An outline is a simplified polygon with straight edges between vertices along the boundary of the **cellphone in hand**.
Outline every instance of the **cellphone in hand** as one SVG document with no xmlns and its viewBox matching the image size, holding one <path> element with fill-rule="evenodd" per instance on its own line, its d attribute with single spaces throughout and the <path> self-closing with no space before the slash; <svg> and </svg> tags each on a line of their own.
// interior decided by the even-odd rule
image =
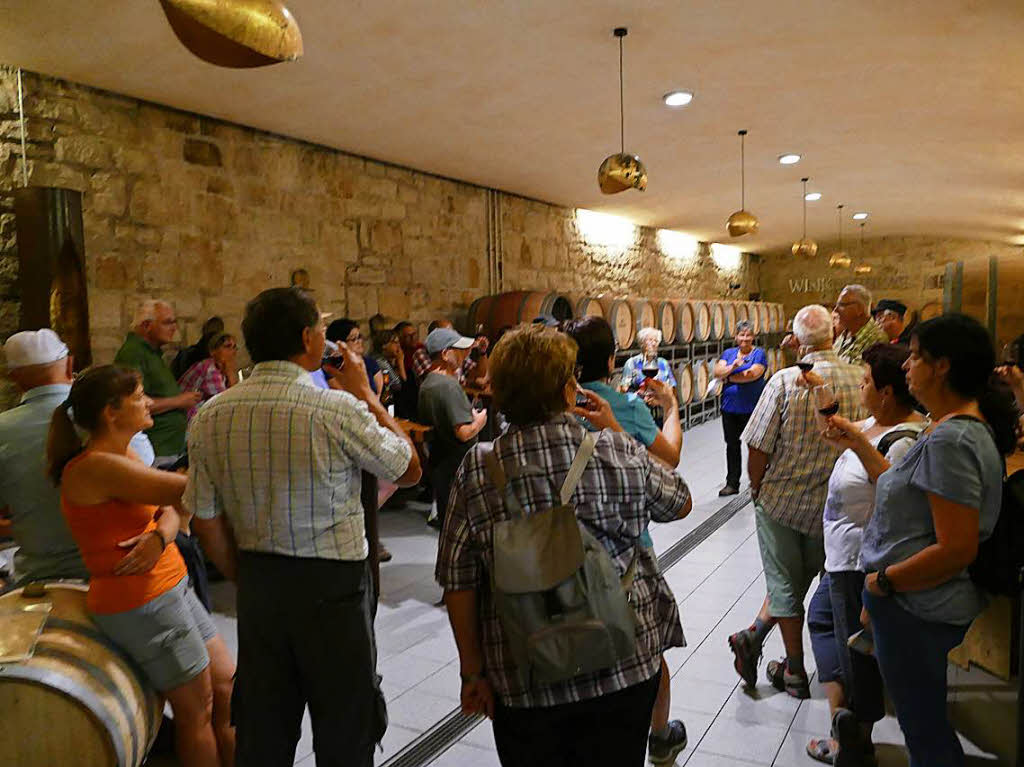
<svg viewBox="0 0 1024 767">
<path fill-rule="evenodd" d="M 589 408 L 590 404 L 588 399 L 582 391 L 577 391 L 576 396 L 575 402 L 577 407 L 584 408 Z"/>
</svg>

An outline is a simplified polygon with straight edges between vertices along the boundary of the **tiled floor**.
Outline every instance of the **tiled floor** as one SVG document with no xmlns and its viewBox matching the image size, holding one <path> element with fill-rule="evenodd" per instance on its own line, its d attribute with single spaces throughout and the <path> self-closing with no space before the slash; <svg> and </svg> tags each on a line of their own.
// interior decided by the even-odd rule
<svg viewBox="0 0 1024 767">
<path fill-rule="evenodd" d="M 672 716 L 685 720 L 690 742 L 675 764 L 696 767 L 759 765 L 802 767 L 817 764 L 803 753 L 807 739 L 826 733 L 829 713 L 820 687 L 812 686 L 812 700 L 800 703 L 760 682 L 754 694 L 740 687 L 725 639 L 730 633 L 749 624 L 765 595 L 752 513 L 749 505 L 665 573 L 679 603 L 689 645 L 666 653 L 672 677 Z M 424 524 L 425 505 L 412 503 L 381 514 L 382 536 L 395 559 L 382 567 L 382 595 L 376 624 L 383 688 L 388 701 L 390 724 L 376 763 L 388 760 L 458 706 L 459 687 L 457 653 L 444 609 L 435 605 L 442 594 L 432 578 L 437 534 Z M 680 471 L 691 485 L 696 507 L 687 520 L 651 527 L 657 552 L 662 552 L 725 504 L 717 495 L 724 476 L 724 453 L 720 421 L 711 421 L 686 433 Z M 486 767 L 498 765 L 490 724 L 484 721 L 433 761 L 432 767 Z M 899 727 L 890 715 L 875 729 L 882 766 L 906 764 Z M 235 634 L 230 586 L 219 585 L 216 600 L 223 609 L 215 616 L 221 631 L 234 650 Z M 315 767 L 308 716 L 296 756 L 296 764 Z M 765 659 L 782 655 L 781 638 L 773 631 L 765 646 Z M 979 764 L 997 763 L 968 741 L 965 746 Z M 813 659 L 807 643 L 807 669 L 813 672 Z"/>
</svg>

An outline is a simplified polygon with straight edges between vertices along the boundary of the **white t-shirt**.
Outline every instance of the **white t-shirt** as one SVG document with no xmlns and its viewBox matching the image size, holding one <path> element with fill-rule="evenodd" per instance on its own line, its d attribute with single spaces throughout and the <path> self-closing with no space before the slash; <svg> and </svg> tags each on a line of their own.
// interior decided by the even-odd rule
<svg viewBox="0 0 1024 767">
<path fill-rule="evenodd" d="M 852 450 L 846 450 L 838 458 L 829 479 L 828 493 L 823 513 L 824 547 L 826 556 L 825 567 L 827 572 L 836 572 L 861 570 L 860 555 L 864 527 L 870 518 L 874 508 L 875 486 L 869 479 L 861 460 Z M 908 437 L 899 440 L 890 447 L 886 456 L 891 465 L 898 463 L 914 444 L 915 440 Z M 897 425 L 872 438 L 870 443 L 876 447 L 885 434 L 897 430 L 910 430 L 919 431 L 925 427 L 925 422 L 910 422 Z M 863 424 L 862 430 L 866 431 L 875 426 L 875 418 L 869 417 Z"/>
</svg>

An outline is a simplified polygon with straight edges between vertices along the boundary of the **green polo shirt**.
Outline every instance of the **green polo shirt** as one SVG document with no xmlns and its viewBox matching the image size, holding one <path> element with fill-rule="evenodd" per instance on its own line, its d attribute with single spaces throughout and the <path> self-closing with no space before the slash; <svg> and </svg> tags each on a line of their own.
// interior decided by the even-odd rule
<svg viewBox="0 0 1024 767">
<path fill-rule="evenodd" d="M 167 398 L 179 395 L 181 390 L 173 374 L 160 352 L 135 333 L 129 333 L 124 343 L 115 356 L 115 363 L 136 369 L 141 372 L 144 392 L 152 398 Z M 146 433 L 152 443 L 156 456 L 170 456 L 185 453 L 186 410 L 176 409 L 153 415 L 154 425 Z"/>
</svg>

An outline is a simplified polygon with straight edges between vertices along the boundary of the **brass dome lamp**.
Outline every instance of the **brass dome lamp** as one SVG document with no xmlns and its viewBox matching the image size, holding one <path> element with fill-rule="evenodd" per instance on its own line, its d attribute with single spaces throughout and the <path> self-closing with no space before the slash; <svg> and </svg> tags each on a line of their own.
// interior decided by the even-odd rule
<svg viewBox="0 0 1024 767">
<path fill-rule="evenodd" d="M 633 187 L 644 192 L 647 184 L 647 170 L 638 156 L 626 153 L 624 147 L 624 93 L 623 70 L 623 39 L 628 33 L 628 28 L 620 27 L 613 30 L 613 34 L 619 40 L 619 79 L 620 101 L 620 153 L 608 156 L 602 163 L 598 171 L 598 181 L 600 190 L 605 194 L 615 194 Z"/>
<path fill-rule="evenodd" d="M 302 36 L 297 23 L 287 7 L 279 0 L 160 0 L 162 8 L 173 31 L 183 45 L 200 59 L 218 66 L 232 68 L 254 68 L 298 59 L 303 53 Z"/>
<path fill-rule="evenodd" d="M 745 209 L 745 137 L 748 131 L 744 129 L 737 132 L 741 139 L 741 209 L 731 214 L 727 221 L 727 229 L 730 237 L 738 237 L 748 234 L 753 234 L 757 232 L 759 227 L 759 220 L 755 215 Z"/>
<path fill-rule="evenodd" d="M 794 256 L 803 256 L 812 257 L 816 255 L 818 246 L 815 241 L 807 237 L 806 228 L 806 214 L 807 204 L 806 199 L 808 176 L 801 179 L 803 187 L 802 199 L 803 211 L 803 231 L 802 238 L 798 241 L 793 243 L 791 250 Z"/>
<path fill-rule="evenodd" d="M 843 249 L 842 220 L 842 214 L 843 204 L 837 205 L 838 229 L 838 250 L 830 255 L 829 266 L 833 268 L 849 268 L 852 262 L 850 256 Z"/>
</svg>

